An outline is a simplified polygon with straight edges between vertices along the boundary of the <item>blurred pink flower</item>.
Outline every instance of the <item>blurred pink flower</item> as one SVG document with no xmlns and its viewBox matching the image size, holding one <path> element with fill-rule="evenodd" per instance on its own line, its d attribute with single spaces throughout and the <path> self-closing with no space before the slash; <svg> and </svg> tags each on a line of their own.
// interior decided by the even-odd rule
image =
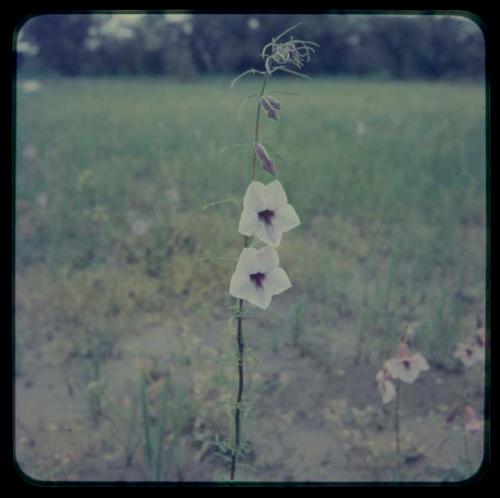
<svg viewBox="0 0 500 498">
<path fill-rule="evenodd" d="M 411 354 L 406 343 L 401 342 L 399 346 L 399 357 L 388 360 L 383 365 L 394 379 L 399 379 L 406 383 L 413 383 L 417 378 L 421 372 L 429 369 L 429 366 L 425 358 L 419 353 Z"/>
<path fill-rule="evenodd" d="M 394 384 L 392 381 L 392 377 L 388 370 L 384 368 L 376 374 L 376 379 L 379 390 L 382 396 L 382 400 L 384 404 L 388 403 L 396 396 L 396 392 Z"/>
<path fill-rule="evenodd" d="M 243 202 L 243 209 L 239 224 L 239 232 L 244 235 L 249 236 L 255 236 L 265 243 L 273 247 L 277 247 L 280 243 L 283 233 L 299 225 L 300 221 L 294 208 L 288 202 L 286 194 L 279 180 L 275 180 L 265 186 L 262 182 L 252 181 L 246 191 Z"/>
<path fill-rule="evenodd" d="M 279 257 L 277 251 L 271 247 L 265 246 L 259 250 L 252 248 L 244 248 L 241 253 L 237 263 L 236 270 L 231 277 L 229 294 L 240 299 L 245 299 L 249 302 L 263 309 L 267 309 L 271 301 L 273 296 L 281 293 L 291 287 L 290 281 L 287 275 L 283 269 L 279 267 Z"/>
<path fill-rule="evenodd" d="M 472 406 L 467 404 L 464 409 L 465 427 L 466 431 L 472 434 L 474 434 L 481 430 L 483 426 L 483 421 L 478 418 Z"/>
<path fill-rule="evenodd" d="M 484 328 L 478 328 L 473 335 L 469 337 L 466 343 L 458 343 L 453 356 L 461 360 L 465 367 L 469 367 L 478 362 L 483 362 L 485 359 L 485 332 Z"/>
<path fill-rule="evenodd" d="M 476 363 L 481 361 L 484 357 L 481 348 L 474 344 L 469 341 L 468 343 L 458 343 L 456 349 L 453 356 L 461 360 L 465 367 L 470 367 Z"/>
<path fill-rule="evenodd" d="M 477 346 L 481 348 L 485 348 L 486 337 L 485 336 L 485 329 L 483 328 L 478 328 L 472 338 L 475 342 Z"/>
</svg>

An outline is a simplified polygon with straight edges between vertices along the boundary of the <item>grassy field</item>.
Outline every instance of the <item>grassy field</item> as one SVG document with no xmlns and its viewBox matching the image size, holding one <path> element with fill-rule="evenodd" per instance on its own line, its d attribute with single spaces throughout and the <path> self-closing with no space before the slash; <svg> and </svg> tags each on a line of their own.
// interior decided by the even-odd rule
<svg viewBox="0 0 500 498">
<path fill-rule="evenodd" d="M 32 478 L 46 480 L 217 480 L 225 478 L 224 444 L 213 441 L 228 435 L 227 403 L 234 398 L 234 328 L 228 327 L 229 280 L 242 244 L 237 229 L 240 211 L 231 201 L 203 209 L 208 203 L 233 198 L 241 200 L 250 177 L 251 148 L 227 146 L 251 143 L 256 103 L 254 98 L 237 115 L 241 100 L 257 91 L 258 82 L 248 79 L 231 90 L 227 78 L 185 83 L 159 79 L 41 80 L 39 91 L 17 93 L 16 228 L 16 455 L 21 468 Z M 485 95 L 480 84 L 316 79 L 310 82 L 292 78 L 273 81 L 269 92 L 282 100 L 284 108 L 280 122 L 263 121 L 262 140 L 278 164 L 278 175 L 303 224 L 284 236 L 279 255 L 294 287 L 275 299 L 267 312 L 254 311 L 247 326 L 249 389 L 256 406 L 247 423 L 249 444 L 240 478 L 251 480 L 393 480 L 392 414 L 380 401 L 374 378 L 383 360 L 394 353 L 399 337 L 410 322 L 419 321 L 415 347 L 427 357 L 432 369 L 403 393 L 404 450 L 413 457 L 404 468 L 409 480 L 458 480 L 474 473 L 483 455 L 479 444 L 473 444 L 465 464 L 459 426 L 446 426 L 443 415 L 467 387 L 480 412 L 483 400 L 482 368 L 463 370 L 453 356 L 454 347 L 474 330 L 477 316 L 485 315 Z"/>
</svg>

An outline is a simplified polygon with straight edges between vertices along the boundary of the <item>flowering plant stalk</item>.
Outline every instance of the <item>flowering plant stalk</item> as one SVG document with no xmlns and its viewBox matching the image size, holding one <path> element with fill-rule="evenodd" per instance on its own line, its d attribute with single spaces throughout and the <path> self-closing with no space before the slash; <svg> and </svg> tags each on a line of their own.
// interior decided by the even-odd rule
<svg viewBox="0 0 500 498">
<path fill-rule="evenodd" d="M 402 470 L 402 462 L 400 438 L 400 413 L 401 391 L 402 383 L 412 384 L 419 376 L 422 371 L 429 370 L 429 366 L 423 355 L 419 352 L 411 353 L 410 348 L 414 331 L 411 325 L 402 337 L 399 344 L 397 356 L 385 361 L 382 369 L 376 375 L 376 379 L 382 398 L 384 405 L 395 399 L 394 414 L 394 429 L 396 460 L 396 465 L 399 482 L 403 479 Z"/>
<path fill-rule="evenodd" d="M 446 417 L 446 424 L 452 424 L 461 412 L 463 415 L 463 423 L 462 427 L 464 448 L 464 457 L 467 473 L 472 474 L 472 465 L 469 452 L 469 439 L 478 435 L 483 429 L 484 425 L 484 421 L 478 417 L 472 403 L 473 403 L 472 388 L 468 375 L 468 371 L 476 364 L 484 364 L 485 360 L 486 346 L 486 334 L 480 315 L 477 316 L 476 330 L 468 338 L 466 342 L 458 342 L 453 356 L 462 362 L 464 369 L 464 387 L 461 399 L 455 402 Z"/>
<path fill-rule="evenodd" d="M 274 73 L 280 71 L 300 76 L 305 76 L 292 68 L 301 69 L 309 59 L 317 43 L 291 38 L 287 41 L 283 41 L 283 37 L 299 25 L 295 25 L 280 34 L 264 47 L 261 53 L 264 68 L 260 70 L 252 68 L 242 73 L 233 80 L 231 87 L 242 78 L 248 75 L 258 75 L 262 77 L 260 92 L 245 99 L 244 103 L 252 98 L 257 97 L 257 104 L 252 147 L 253 151 L 251 175 L 251 181 L 245 194 L 238 230 L 243 236 L 243 248 L 230 282 L 229 294 L 236 299 L 236 309 L 234 317 L 236 322 L 237 372 L 238 377 L 236 401 L 234 407 L 234 426 L 229 475 L 232 481 L 235 477 L 237 463 L 241 450 L 242 409 L 244 389 L 244 361 L 245 345 L 243 329 L 247 302 L 263 309 L 267 309 L 273 296 L 281 293 L 292 286 L 286 273 L 279 265 L 279 257 L 275 248 L 279 246 L 283 233 L 299 225 L 300 221 L 294 209 L 288 202 L 286 194 L 281 184 L 277 179 L 266 185 L 256 180 L 257 172 L 257 160 L 261 162 L 262 170 L 276 178 L 277 172 L 276 165 L 260 139 L 261 108 L 269 119 L 277 121 L 282 108 L 281 102 L 274 97 L 265 93 L 269 81 Z M 265 245 L 259 249 L 249 247 L 252 236 Z"/>
</svg>

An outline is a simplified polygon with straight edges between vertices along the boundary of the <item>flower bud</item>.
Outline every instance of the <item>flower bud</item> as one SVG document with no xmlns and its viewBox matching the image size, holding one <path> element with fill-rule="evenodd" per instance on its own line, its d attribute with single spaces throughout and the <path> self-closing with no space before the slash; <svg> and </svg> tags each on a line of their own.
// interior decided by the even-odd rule
<svg viewBox="0 0 500 498">
<path fill-rule="evenodd" d="M 403 341 L 401 341 L 398 347 L 398 351 L 399 357 L 403 358 L 406 357 L 410 356 L 410 352 L 407 343 Z"/>
<path fill-rule="evenodd" d="M 275 167 L 269 155 L 263 145 L 259 143 L 255 143 L 255 152 L 262 164 L 262 168 L 266 171 L 270 173 L 271 175 L 275 176 L 276 172 Z"/>
<path fill-rule="evenodd" d="M 262 106 L 266 112 L 268 118 L 275 120 L 279 119 L 278 118 L 277 110 L 270 102 L 267 97 L 262 97 L 261 102 Z"/>
<path fill-rule="evenodd" d="M 267 95 L 263 98 L 267 99 L 267 100 L 272 107 L 277 110 L 281 110 L 282 108 L 280 101 L 273 97 L 269 95 Z"/>
</svg>

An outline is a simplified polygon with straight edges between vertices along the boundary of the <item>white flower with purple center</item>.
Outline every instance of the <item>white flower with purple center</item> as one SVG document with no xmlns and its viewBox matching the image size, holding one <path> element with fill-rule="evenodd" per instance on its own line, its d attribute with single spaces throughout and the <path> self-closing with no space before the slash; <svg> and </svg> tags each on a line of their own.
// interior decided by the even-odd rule
<svg viewBox="0 0 500 498">
<path fill-rule="evenodd" d="M 273 296 L 281 293 L 291 287 L 290 281 L 287 275 L 283 269 L 279 267 L 279 257 L 277 251 L 269 246 L 265 246 L 259 250 L 252 248 L 244 248 L 239 257 L 235 271 L 231 277 L 229 293 L 234 297 L 247 300 L 250 303 L 263 309 L 267 309 Z"/>
<path fill-rule="evenodd" d="M 475 333 L 471 336 L 465 344 L 460 342 L 457 345 L 457 346 L 453 356 L 461 360 L 465 367 L 470 367 L 476 363 L 485 361 L 485 332 L 484 328 L 478 328 Z"/>
<path fill-rule="evenodd" d="M 454 357 L 460 359 L 465 367 L 470 367 L 479 362 L 484 361 L 484 352 L 480 347 L 473 343 L 470 342 L 466 344 L 462 343 L 458 343 L 456 349 L 454 353 Z"/>
<path fill-rule="evenodd" d="M 283 233 L 299 225 L 300 221 L 294 208 L 288 202 L 286 194 L 281 184 L 277 179 L 266 185 L 256 181 L 252 181 L 249 186 L 244 197 L 243 204 L 243 209 L 239 224 L 239 232 L 246 236 L 255 236 L 263 242 L 273 247 L 279 246 Z"/>
<path fill-rule="evenodd" d="M 429 370 L 429 366 L 425 358 L 419 353 L 410 354 L 408 347 L 405 343 L 401 343 L 399 349 L 399 357 L 388 360 L 384 363 L 384 367 L 394 379 L 398 379 L 406 383 L 413 383 L 422 371 Z"/>
</svg>

